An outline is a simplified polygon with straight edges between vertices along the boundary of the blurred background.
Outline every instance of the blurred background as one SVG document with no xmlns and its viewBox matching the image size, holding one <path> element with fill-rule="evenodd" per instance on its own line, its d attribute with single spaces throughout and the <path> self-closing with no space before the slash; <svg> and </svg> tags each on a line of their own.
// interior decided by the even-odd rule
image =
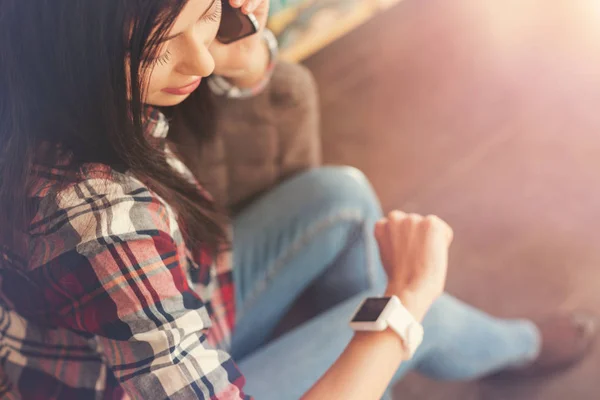
<svg viewBox="0 0 600 400">
<path fill-rule="evenodd" d="M 274 0 L 271 27 L 279 34 L 284 59 L 303 62 L 314 73 L 320 92 L 325 162 L 355 165 L 368 175 L 382 199 L 385 210 L 395 208 L 422 213 L 437 213 L 454 226 L 456 238 L 452 253 L 448 291 L 495 315 L 540 317 L 556 309 L 584 308 L 600 313 L 600 85 L 600 0 L 344 0 L 294 1 Z M 395 388 L 397 399 L 472 399 L 575 400 L 598 399 L 600 390 L 600 351 L 599 347 L 583 364 L 559 376 L 533 381 L 451 384 L 434 382 L 411 375 Z"/>
</svg>

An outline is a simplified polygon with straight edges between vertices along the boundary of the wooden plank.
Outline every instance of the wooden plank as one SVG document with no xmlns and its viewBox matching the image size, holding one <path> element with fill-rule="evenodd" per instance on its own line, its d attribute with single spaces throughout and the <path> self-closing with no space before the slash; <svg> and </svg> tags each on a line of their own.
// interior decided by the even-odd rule
<svg viewBox="0 0 600 400">
<path fill-rule="evenodd" d="M 311 3 L 312 0 L 306 0 L 296 5 L 285 9 L 270 17 L 268 24 L 269 29 L 274 32 L 275 35 L 277 35 L 283 31 L 287 25 L 288 25 L 296 18 L 303 7 L 307 4 Z"/>
<path fill-rule="evenodd" d="M 328 28 L 323 28 L 323 24 L 309 28 L 307 32 L 301 36 L 301 38 L 289 48 L 283 48 L 280 55 L 283 60 L 290 62 L 299 62 L 366 22 L 376 14 L 381 11 L 396 4 L 401 0 L 364 0 L 347 13 L 325 25 Z M 297 17 L 303 6 L 302 3 L 297 6 L 283 11 L 272 17 L 269 22 L 270 29 L 277 34 L 282 32 L 284 28 Z"/>
</svg>

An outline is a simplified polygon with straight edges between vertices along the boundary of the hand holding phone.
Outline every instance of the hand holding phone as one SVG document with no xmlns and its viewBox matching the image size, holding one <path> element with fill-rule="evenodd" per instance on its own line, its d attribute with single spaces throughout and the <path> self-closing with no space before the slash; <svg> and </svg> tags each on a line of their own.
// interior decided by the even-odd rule
<svg viewBox="0 0 600 400">
<path fill-rule="evenodd" d="M 258 33 L 263 32 L 267 22 L 269 10 L 269 0 L 222 0 L 222 18 L 216 39 L 211 44 L 209 48 L 215 63 L 214 75 L 225 78 L 231 83 L 238 87 L 250 87 L 263 78 L 271 58 L 267 43 L 263 35 Z"/>
</svg>

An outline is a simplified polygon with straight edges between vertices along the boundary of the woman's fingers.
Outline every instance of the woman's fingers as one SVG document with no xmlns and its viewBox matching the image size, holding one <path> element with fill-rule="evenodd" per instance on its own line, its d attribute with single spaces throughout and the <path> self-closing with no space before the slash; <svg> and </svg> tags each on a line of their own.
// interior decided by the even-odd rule
<svg viewBox="0 0 600 400">
<path fill-rule="evenodd" d="M 248 14 L 254 12 L 255 10 L 262 0 L 248 0 L 242 8 L 243 11 Z"/>
<path fill-rule="evenodd" d="M 267 0 L 229 0 L 229 2 L 233 8 L 241 8 L 243 13 L 248 14 L 253 13 L 260 4 L 264 1 L 269 1 Z"/>
<path fill-rule="evenodd" d="M 424 220 L 434 229 L 439 229 L 447 240 L 448 244 L 452 243 L 454 236 L 453 230 L 450 225 L 440 218 L 434 215 L 428 215 Z"/>
</svg>

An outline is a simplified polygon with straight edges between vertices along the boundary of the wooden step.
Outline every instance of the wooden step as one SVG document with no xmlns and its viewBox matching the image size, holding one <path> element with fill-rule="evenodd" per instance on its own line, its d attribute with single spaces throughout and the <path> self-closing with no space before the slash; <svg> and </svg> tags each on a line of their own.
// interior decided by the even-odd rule
<svg viewBox="0 0 600 400">
<path fill-rule="evenodd" d="M 359 0 L 351 10 L 341 15 L 336 14 L 336 9 L 317 11 L 307 30 L 291 46 L 282 48 L 280 55 L 283 60 L 291 62 L 299 62 L 366 22 L 378 13 L 398 3 L 401 0 Z M 308 1 L 280 12 L 270 18 L 269 27 L 276 35 L 281 34 L 305 9 L 312 1 Z"/>
</svg>

